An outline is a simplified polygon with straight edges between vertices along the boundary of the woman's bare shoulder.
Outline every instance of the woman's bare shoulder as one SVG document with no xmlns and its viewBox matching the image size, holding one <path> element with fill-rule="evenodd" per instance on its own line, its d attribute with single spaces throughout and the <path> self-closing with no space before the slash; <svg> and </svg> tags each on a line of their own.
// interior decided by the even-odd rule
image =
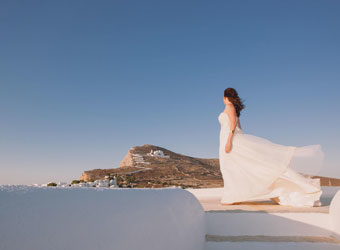
<svg viewBox="0 0 340 250">
<path fill-rule="evenodd" d="M 229 105 L 229 103 L 225 105 L 227 106 L 226 112 L 230 113 L 234 113 L 235 112 L 235 108 L 233 104 L 230 103 Z"/>
</svg>

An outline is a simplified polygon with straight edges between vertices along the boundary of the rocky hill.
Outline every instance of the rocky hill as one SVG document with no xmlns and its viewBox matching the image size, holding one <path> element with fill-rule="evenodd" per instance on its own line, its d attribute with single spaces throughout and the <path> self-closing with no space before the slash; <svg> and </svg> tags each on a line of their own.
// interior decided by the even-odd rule
<svg viewBox="0 0 340 250">
<path fill-rule="evenodd" d="M 218 158 L 209 159 L 193 157 L 173 152 L 164 148 L 149 144 L 144 144 L 146 145 L 131 147 L 127 154 L 122 160 L 118 168 L 108 169 L 97 169 L 86 171 L 81 175 L 80 180 L 87 181 L 116 177 L 120 186 L 135 187 L 156 187 L 177 186 L 195 188 L 202 188 L 223 187 L 223 181 L 219 167 L 219 162 Z M 309 176 L 312 178 L 320 178 L 322 186 L 340 186 L 340 179 L 318 176 Z"/>
</svg>

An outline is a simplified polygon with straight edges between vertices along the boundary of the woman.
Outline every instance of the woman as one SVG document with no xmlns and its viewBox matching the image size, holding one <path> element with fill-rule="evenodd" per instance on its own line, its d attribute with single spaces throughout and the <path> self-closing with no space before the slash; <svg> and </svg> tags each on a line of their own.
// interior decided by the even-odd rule
<svg viewBox="0 0 340 250">
<path fill-rule="evenodd" d="M 286 146 L 273 143 L 266 139 L 243 133 L 239 119 L 241 110 L 244 109 L 244 105 L 238 95 L 237 91 L 231 87 L 224 90 L 224 98 L 225 110 L 219 114 L 218 120 L 221 126 L 220 135 L 219 160 L 220 168 L 224 182 L 223 193 L 220 202 L 222 204 L 232 204 L 236 202 L 256 200 L 270 199 L 281 205 L 300 206 L 321 206 L 320 198 L 322 191 L 320 187 L 320 179 L 312 179 L 297 172 L 297 171 L 311 174 L 315 174 L 319 169 L 322 163 L 323 155 L 320 145 L 313 145 L 302 147 Z"/>
</svg>

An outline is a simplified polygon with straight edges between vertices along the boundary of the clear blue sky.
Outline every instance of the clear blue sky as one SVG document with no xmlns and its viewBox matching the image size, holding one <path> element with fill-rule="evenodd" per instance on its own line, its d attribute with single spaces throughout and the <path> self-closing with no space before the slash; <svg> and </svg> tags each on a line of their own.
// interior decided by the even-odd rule
<svg viewBox="0 0 340 250">
<path fill-rule="evenodd" d="M 340 116 L 340 1 L 292 1 L 148 1 L 83 1 L 15 1 L 7 0 L 0 3 L 0 184 L 27 184 L 78 179 L 83 170 L 117 167 L 131 146 L 146 144 L 154 144 L 179 153 L 200 157 L 218 157 L 219 124 L 216 116 L 225 108 L 222 101 L 224 88 L 235 87 L 247 106 L 240 119 L 245 132 L 266 138 L 276 143 L 299 146 L 321 144 L 326 155 L 324 175 L 340 177 Z"/>
</svg>

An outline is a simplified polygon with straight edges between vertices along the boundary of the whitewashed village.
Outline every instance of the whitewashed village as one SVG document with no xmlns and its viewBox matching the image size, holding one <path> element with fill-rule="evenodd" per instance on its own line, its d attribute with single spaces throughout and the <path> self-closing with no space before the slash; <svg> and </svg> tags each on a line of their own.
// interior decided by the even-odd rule
<svg viewBox="0 0 340 250">
<path fill-rule="evenodd" d="M 123 176 L 125 175 L 118 176 L 110 174 L 111 175 L 105 175 L 103 179 L 91 180 L 87 181 L 81 180 L 74 180 L 70 183 L 62 182 L 51 182 L 43 184 L 32 184 L 32 186 L 40 187 L 45 187 L 49 186 L 54 187 L 87 187 L 114 188 L 118 188 L 122 187 L 123 188 L 134 187 L 128 184 L 130 182 L 129 177 Z M 162 150 L 155 150 L 151 149 L 149 153 L 145 154 L 148 156 L 168 159 L 171 157 L 169 155 L 165 155 Z M 147 165 L 151 162 L 146 162 L 141 154 L 135 153 L 136 154 L 131 154 L 134 162 L 139 165 Z M 140 166 L 141 169 L 129 172 L 127 173 L 134 173 L 145 170 L 150 168 Z M 121 178 L 122 184 L 119 186 L 117 182 L 117 178 Z"/>
</svg>

